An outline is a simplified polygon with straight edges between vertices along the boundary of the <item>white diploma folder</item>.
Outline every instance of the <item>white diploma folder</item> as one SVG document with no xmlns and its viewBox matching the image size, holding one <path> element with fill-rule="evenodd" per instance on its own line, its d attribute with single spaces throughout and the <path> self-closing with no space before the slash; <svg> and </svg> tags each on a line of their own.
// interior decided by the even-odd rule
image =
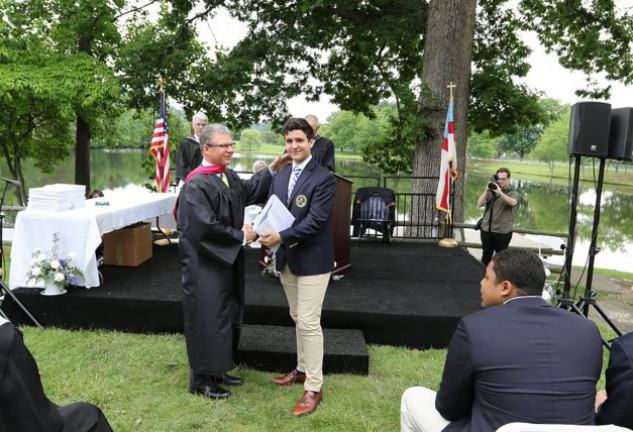
<svg viewBox="0 0 633 432">
<path fill-rule="evenodd" d="M 292 226 L 295 220 L 295 218 L 286 207 L 279 199 L 276 195 L 272 195 L 261 212 L 256 216 L 253 222 L 253 227 L 256 233 L 260 236 L 267 232 L 273 231 L 280 232 Z M 278 245 L 272 249 L 276 251 L 278 247 Z"/>
</svg>

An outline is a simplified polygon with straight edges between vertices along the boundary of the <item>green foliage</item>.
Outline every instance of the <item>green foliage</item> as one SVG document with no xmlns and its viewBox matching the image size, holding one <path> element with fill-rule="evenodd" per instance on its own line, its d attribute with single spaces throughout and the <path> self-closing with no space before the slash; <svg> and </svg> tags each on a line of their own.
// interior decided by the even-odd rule
<svg viewBox="0 0 633 432">
<path fill-rule="evenodd" d="M 500 148 L 507 152 L 511 152 L 515 153 L 522 159 L 533 150 L 547 125 L 552 121 L 559 118 L 565 112 L 565 107 L 557 101 L 553 99 L 538 99 L 539 108 L 543 115 L 540 123 L 532 125 L 529 127 L 521 126 L 517 127 L 516 133 L 509 135 L 505 135 L 500 142 Z"/>
<path fill-rule="evenodd" d="M 555 162 L 568 160 L 568 154 L 569 114 L 568 108 L 564 115 L 549 125 L 544 131 L 542 136 L 534 149 L 533 153 L 536 158 L 547 163 L 550 170 L 550 174 L 553 174 L 553 169 Z"/>
<path fill-rule="evenodd" d="M 256 150 L 260 148 L 263 142 L 262 143 L 261 135 L 259 131 L 254 129 L 246 129 L 241 132 L 241 136 L 239 144 L 240 151 L 251 151 Z"/>
<path fill-rule="evenodd" d="M 328 123 L 319 129 L 319 134 L 327 137 L 334 142 L 338 151 L 346 151 L 356 153 L 366 146 L 370 146 L 374 142 L 380 140 L 386 131 L 379 118 L 370 119 L 363 114 L 358 114 L 348 111 L 338 111 L 328 116 Z"/>
<path fill-rule="evenodd" d="M 133 109 L 128 109 L 119 116 L 111 127 L 114 131 L 108 140 L 95 139 L 93 143 L 94 148 L 114 147 L 119 148 L 149 148 L 157 116 L 157 109 L 145 109 L 141 110 Z M 168 123 L 171 149 L 176 149 L 180 140 L 190 134 L 190 125 L 182 112 L 174 109 L 170 109 L 168 115 Z"/>
<path fill-rule="evenodd" d="M 30 156 L 34 157 L 38 166 L 45 172 L 50 172 L 67 154 L 72 144 L 72 122 L 80 117 L 90 129 L 88 137 L 109 132 L 108 121 L 118 113 L 116 102 L 120 96 L 119 82 L 106 64 L 110 43 L 116 42 L 117 30 L 111 19 L 120 0 L 106 3 L 95 0 L 83 0 L 80 4 L 49 0 L 34 0 L 27 2 L 6 2 L 1 9 L 0 45 L 4 47 L 0 54 L 0 96 L 3 100 L 0 116 L 0 146 L 12 175 L 23 183 L 22 198 L 25 199 L 26 186 L 21 169 L 23 159 Z"/>
<path fill-rule="evenodd" d="M 500 142 L 501 138 L 497 137 L 491 137 L 490 132 L 486 130 L 481 133 L 477 133 L 473 132 L 469 134 L 467 141 L 467 150 L 469 155 L 472 156 L 486 158 L 498 157 L 498 150 L 500 147 Z"/>
</svg>

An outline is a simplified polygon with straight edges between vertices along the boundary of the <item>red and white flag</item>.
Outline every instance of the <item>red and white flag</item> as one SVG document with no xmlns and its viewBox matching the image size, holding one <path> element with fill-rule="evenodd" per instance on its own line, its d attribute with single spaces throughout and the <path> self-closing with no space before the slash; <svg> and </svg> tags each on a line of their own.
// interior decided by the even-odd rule
<svg viewBox="0 0 633 432">
<path fill-rule="evenodd" d="M 162 192 L 166 192 L 170 183 L 169 139 L 168 133 L 167 116 L 165 102 L 165 93 L 161 89 L 160 96 L 160 105 L 158 117 L 156 121 L 150 148 L 150 151 L 154 158 L 156 163 L 155 180 L 157 191 Z"/>
<path fill-rule="evenodd" d="M 436 195 L 436 207 L 441 210 L 450 214 L 450 197 L 452 185 L 458 174 L 457 167 L 456 151 L 454 133 L 453 100 L 450 99 L 445 125 L 442 143 L 440 173 L 438 187 Z"/>
</svg>

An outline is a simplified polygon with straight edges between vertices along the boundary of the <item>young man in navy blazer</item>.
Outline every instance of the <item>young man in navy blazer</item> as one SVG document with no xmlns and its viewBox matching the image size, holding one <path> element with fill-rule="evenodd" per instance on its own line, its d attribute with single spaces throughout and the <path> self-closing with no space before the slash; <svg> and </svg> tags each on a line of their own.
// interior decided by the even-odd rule
<svg viewBox="0 0 633 432">
<path fill-rule="evenodd" d="M 612 341 L 608 366 L 606 370 L 606 390 L 599 391 L 596 400 L 597 410 L 596 423 L 600 425 L 613 424 L 631 429 L 633 428 L 633 413 L 630 409 L 633 405 L 633 331 L 617 338 Z"/>
<path fill-rule="evenodd" d="M 480 284 L 483 310 L 461 318 L 450 342 L 443 375 L 438 393 L 422 387 L 412 387 L 403 393 L 401 407 L 401 431 L 493 431 L 506 424 L 515 422 L 557 424 L 594 425 L 594 411 L 595 387 L 601 373 L 602 359 L 601 337 L 594 323 L 585 318 L 560 308 L 549 306 L 541 297 L 545 279 L 543 263 L 535 253 L 521 249 L 506 249 L 494 255 Z"/>
<path fill-rule="evenodd" d="M 291 227 L 280 232 L 265 232 L 258 240 L 266 247 L 280 246 L 276 253 L 276 263 L 289 305 L 290 314 L 296 325 L 297 368 L 282 377 L 273 378 L 272 382 L 280 386 L 304 383 L 304 394 L 291 412 L 295 416 L 309 414 L 315 411 L 322 398 L 323 375 L 322 371 L 323 355 L 323 337 L 320 320 L 323 301 L 334 264 L 334 250 L 329 223 L 334 201 L 335 189 L 335 177 L 311 157 L 311 149 L 314 143 L 314 132 L 306 119 L 290 118 L 282 129 L 286 144 L 286 149 L 292 160 L 292 165 L 277 173 L 273 180 L 271 192 L 287 205 L 295 220 Z"/>
</svg>

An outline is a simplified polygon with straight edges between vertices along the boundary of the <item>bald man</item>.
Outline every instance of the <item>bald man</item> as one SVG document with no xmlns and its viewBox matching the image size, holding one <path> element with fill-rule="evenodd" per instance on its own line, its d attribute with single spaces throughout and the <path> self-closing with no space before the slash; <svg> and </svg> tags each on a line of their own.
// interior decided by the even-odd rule
<svg viewBox="0 0 633 432">
<path fill-rule="evenodd" d="M 314 132 L 314 144 L 311 151 L 311 155 L 317 163 L 332 172 L 335 172 L 335 151 L 333 142 L 325 137 L 319 136 L 317 132 L 319 127 L 320 127 L 317 116 L 310 114 L 305 116 L 305 120 L 309 123 Z"/>
</svg>

